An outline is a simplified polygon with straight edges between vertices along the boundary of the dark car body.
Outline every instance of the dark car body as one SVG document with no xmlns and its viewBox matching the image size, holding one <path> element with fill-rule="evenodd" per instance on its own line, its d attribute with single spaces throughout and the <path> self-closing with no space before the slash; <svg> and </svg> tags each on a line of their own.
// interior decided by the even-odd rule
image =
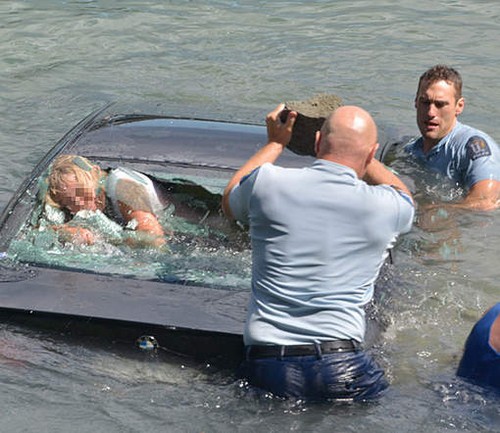
<svg viewBox="0 0 500 433">
<path fill-rule="evenodd" d="M 106 107 L 83 120 L 61 139 L 36 166 L 11 199 L 0 218 L 0 312 L 4 317 L 41 326 L 58 327 L 67 331 L 103 335 L 134 341 L 142 335 L 154 336 L 160 346 L 169 350 L 202 358 L 225 357 L 240 357 L 242 347 L 242 333 L 249 290 L 246 283 L 245 287 L 231 286 L 219 287 L 216 282 L 206 286 L 198 282 L 192 285 L 188 279 L 135 277 L 126 272 L 111 272 L 100 267 L 81 269 L 74 265 L 64 266 L 37 260 L 36 254 L 23 258 L 11 253 L 12 245 L 37 218 L 36 210 L 40 203 L 40 179 L 58 154 L 79 154 L 104 167 L 125 166 L 146 173 L 166 173 L 170 179 L 204 179 L 221 185 L 226 183 L 234 171 L 266 141 L 266 130 L 264 126 L 248 124 L 144 114 L 117 113 L 113 107 Z M 310 164 L 311 158 L 298 156 L 286 149 L 279 162 L 285 166 L 301 166 Z M 216 192 L 213 197 L 220 199 Z"/>
</svg>

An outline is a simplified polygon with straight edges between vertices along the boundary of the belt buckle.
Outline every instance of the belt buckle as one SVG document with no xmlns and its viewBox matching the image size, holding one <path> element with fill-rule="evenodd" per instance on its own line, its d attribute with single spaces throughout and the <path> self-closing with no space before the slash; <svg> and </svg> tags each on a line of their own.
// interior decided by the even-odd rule
<svg viewBox="0 0 500 433">
<path fill-rule="evenodd" d="M 322 343 L 321 348 L 323 353 L 335 353 L 352 352 L 357 350 L 357 344 L 352 340 L 333 340 L 333 341 Z"/>
</svg>

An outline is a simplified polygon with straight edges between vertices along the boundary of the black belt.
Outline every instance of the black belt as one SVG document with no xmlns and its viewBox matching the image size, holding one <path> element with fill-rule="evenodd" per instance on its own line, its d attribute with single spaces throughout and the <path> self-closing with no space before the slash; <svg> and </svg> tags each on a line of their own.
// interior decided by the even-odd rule
<svg viewBox="0 0 500 433">
<path fill-rule="evenodd" d="M 360 344 L 353 340 L 334 340 L 315 344 L 291 345 L 284 346 L 278 345 L 253 345 L 247 346 L 247 357 L 250 359 L 272 357 L 280 357 L 303 356 L 316 355 L 320 356 L 322 354 L 345 352 L 354 352 L 360 349 Z"/>
</svg>

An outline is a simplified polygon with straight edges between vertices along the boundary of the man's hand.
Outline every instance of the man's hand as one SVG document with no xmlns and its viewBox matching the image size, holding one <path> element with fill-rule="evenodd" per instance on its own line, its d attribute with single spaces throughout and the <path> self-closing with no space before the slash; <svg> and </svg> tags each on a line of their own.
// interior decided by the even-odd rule
<svg viewBox="0 0 500 433">
<path fill-rule="evenodd" d="M 289 112 L 285 123 L 282 122 L 280 118 L 280 114 L 286 106 L 284 104 L 280 104 L 266 116 L 266 122 L 268 138 L 268 141 L 278 143 L 285 147 L 288 145 L 291 139 L 292 135 L 293 126 L 297 117 L 297 112 L 293 111 Z"/>
<path fill-rule="evenodd" d="M 233 219 L 229 203 L 229 196 L 232 189 L 239 183 L 242 178 L 250 173 L 255 169 L 266 163 L 274 163 L 281 154 L 289 142 L 291 137 L 293 126 L 297 117 L 297 112 L 291 111 L 288 115 L 286 123 L 281 122 L 279 115 L 284 108 L 286 104 L 280 104 L 271 112 L 266 117 L 266 121 L 268 136 L 268 143 L 254 154 L 233 176 L 224 190 L 222 201 L 222 208 L 225 214 L 229 219 Z"/>
</svg>

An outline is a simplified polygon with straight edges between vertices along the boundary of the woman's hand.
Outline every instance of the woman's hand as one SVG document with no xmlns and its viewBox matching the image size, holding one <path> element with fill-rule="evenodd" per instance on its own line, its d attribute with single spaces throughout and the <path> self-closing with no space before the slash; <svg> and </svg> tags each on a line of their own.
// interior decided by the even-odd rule
<svg viewBox="0 0 500 433">
<path fill-rule="evenodd" d="M 53 226 L 54 230 L 57 232 L 59 240 L 64 243 L 72 243 L 78 245 L 92 245 L 95 243 L 96 239 L 95 235 L 89 230 L 85 228 L 65 225 L 60 225 L 58 226 Z"/>
</svg>

